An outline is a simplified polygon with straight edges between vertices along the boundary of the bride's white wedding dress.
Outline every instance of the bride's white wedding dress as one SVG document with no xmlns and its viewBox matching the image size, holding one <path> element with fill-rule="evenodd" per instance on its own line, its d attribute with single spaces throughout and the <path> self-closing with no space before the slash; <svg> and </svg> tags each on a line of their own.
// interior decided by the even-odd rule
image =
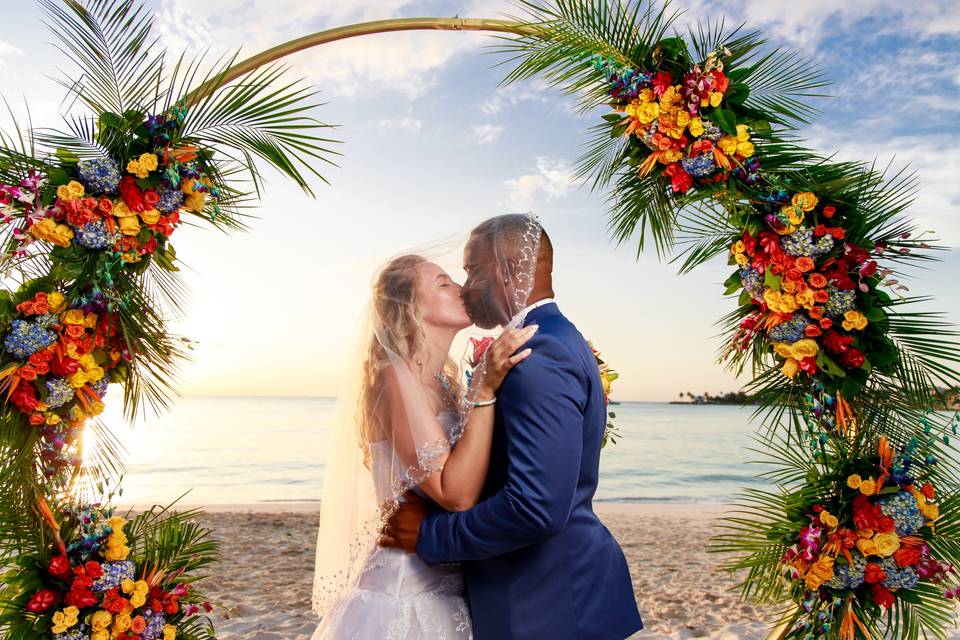
<svg viewBox="0 0 960 640">
<path fill-rule="evenodd" d="M 357 585 L 329 611 L 314 633 L 312 640 L 467 640 L 473 637 L 470 616 L 464 596 L 464 584 L 460 567 L 451 565 L 428 566 L 416 555 L 398 550 L 378 547 L 367 559 Z M 391 499 L 398 479 L 394 453 L 390 441 L 382 440 L 370 444 L 371 464 L 378 500 Z M 448 433 L 459 424 L 459 415 L 453 411 L 443 411 L 437 418 Z"/>
</svg>

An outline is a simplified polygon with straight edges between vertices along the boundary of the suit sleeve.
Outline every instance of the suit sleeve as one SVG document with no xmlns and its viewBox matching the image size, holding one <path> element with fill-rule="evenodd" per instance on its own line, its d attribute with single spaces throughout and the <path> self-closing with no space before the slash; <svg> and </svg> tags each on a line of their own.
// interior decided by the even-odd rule
<svg viewBox="0 0 960 640">
<path fill-rule="evenodd" d="M 569 518 L 580 469 L 583 421 L 587 395 L 585 381 L 578 372 L 568 348 L 553 336 L 540 334 L 531 341 L 532 354 L 508 374 L 497 396 L 508 443 L 508 471 L 506 483 L 500 491 L 468 510 L 456 513 L 434 512 L 425 518 L 420 528 L 417 553 L 427 563 L 477 560 L 505 554 L 560 533 Z"/>
</svg>

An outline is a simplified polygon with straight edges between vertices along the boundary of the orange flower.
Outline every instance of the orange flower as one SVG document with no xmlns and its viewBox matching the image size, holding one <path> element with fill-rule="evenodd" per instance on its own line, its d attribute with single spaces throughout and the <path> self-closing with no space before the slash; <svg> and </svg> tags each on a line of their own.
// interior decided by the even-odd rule
<svg viewBox="0 0 960 640">
<path fill-rule="evenodd" d="M 22 380 L 29 381 L 35 380 L 37 376 L 37 372 L 33 366 L 28 364 L 21 367 L 17 372 L 17 374 Z"/>
<path fill-rule="evenodd" d="M 138 615 L 131 620 L 130 631 L 134 634 L 139 635 L 145 630 L 146 626 L 146 622 L 143 616 Z"/>
<path fill-rule="evenodd" d="M 827 329 L 831 328 L 832 324 L 832 319 L 830 318 L 821 318 L 819 322 L 820 325 L 822 329 Z"/>
<path fill-rule="evenodd" d="M 892 464 L 893 458 L 893 453 L 888 439 L 882 435 L 879 440 L 878 447 L 878 453 L 881 459 L 880 465 L 883 469 L 887 469 Z"/>
<path fill-rule="evenodd" d="M 808 315 L 812 318 L 816 320 L 820 320 L 823 316 L 824 311 L 822 307 L 816 306 L 812 306 L 808 311 Z"/>
<path fill-rule="evenodd" d="M 933 486 L 930 482 L 926 482 L 922 487 L 921 492 L 927 500 L 935 500 L 936 495 L 935 490 Z"/>
<path fill-rule="evenodd" d="M 802 272 L 809 272 L 815 267 L 815 263 L 812 258 L 805 256 L 801 256 L 796 259 L 795 265 L 798 270 Z"/>
<path fill-rule="evenodd" d="M 43 424 L 45 421 L 43 414 L 39 413 L 34 413 L 30 415 L 29 422 L 31 425 L 36 426 Z"/>
<path fill-rule="evenodd" d="M 808 278 L 809 285 L 815 288 L 824 288 L 827 284 L 827 280 L 825 276 L 819 273 L 812 273 Z"/>
<path fill-rule="evenodd" d="M 831 218 L 835 215 L 836 211 L 836 207 L 832 205 L 828 205 L 823 208 L 823 215 L 827 218 Z"/>
<path fill-rule="evenodd" d="M 814 294 L 814 298 L 816 302 L 821 303 L 826 303 L 829 299 L 829 293 L 824 289 L 817 289 Z"/>
<path fill-rule="evenodd" d="M 816 325 L 810 324 L 805 327 L 805 336 L 809 338 L 813 338 L 821 335 L 822 333 L 821 329 Z"/>
</svg>

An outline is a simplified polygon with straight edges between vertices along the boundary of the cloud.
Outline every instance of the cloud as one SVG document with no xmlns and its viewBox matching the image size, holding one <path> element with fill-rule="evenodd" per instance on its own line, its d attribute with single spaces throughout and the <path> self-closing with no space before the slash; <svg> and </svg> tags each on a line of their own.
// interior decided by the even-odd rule
<svg viewBox="0 0 960 640">
<path fill-rule="evenodd" d="M 910 172 L 915 171 L 919 182 L 918 196 L 905 215 L 914 219 L 920 231 L 931 230 L 942 245 L 960 248 L 960 223 L 954 214 L 960 205 L 960 185 L 955 178 L 960 172 L 960 150 L 956 149 L 949 137 L 933 135 L 927 136 L 909 135 L 866 139 L 854 130 L 816 126 L 809 129 L 808 140 L 813 147 L 824 153 L 835 153 L 834 161 L 875 161 L 880 170 L 890 164 L 890 175 L 905 167 Z"/>
<path fill-rule="evenodd" d="M 503 125 L 484 124 L 482 125 L 476 125 L 471 127 L 476 143 L 482 145 L 491 144 L 498 140 L 505 128 Z"/>
<path fill-rule="evenodd" d="M 15 46 L 4 41 L 0 41 L 0 69 L 4 68 L 7 64 L 7 58 L 16 55 L 23 55 L 23 51 Z"/>
<path fill-rule="evenodd" d="M 169 0 L 159 11 L 158 27 L 163 41 L 172 51 L 199 52 L 209 46 L 216 53 L 244 45 L 241 58 L 313 32 L 363 21 L 401 17 L 405 11 L 416 5 L 408 0 L 354 0 L 344 3 L 322 0 L 307 3 L 300 0 L 273 0 L 266 11 L 262 3 L 237 3 L 232 0 L 206 0 L 202 4 L 184 0 Z M 395 91 L 412 98 L 423 95 L 436 84 L 434 74 L 458 55 L 478 48 L 485 40 L 484 34 L 472 32 L 413 31 L 378 34 L 336 41 L 292 55 L 285 60 L 300 74 L 326 92 L 347 96 Z"/>
<path fill-rule="evenodd" d="M 405 116 L 401 118 L 384 118 L 379 120 L 374 123 L 376 128 L 382 131 L 399 130 L 419 131 L 422 126 L 422 122 L 418 119 L 413 118 L 409 116 Z"/>
<path fill-rule="evenodd" d="M 536 161 L 536 172 L 503 182 L 509 188 L 508 203 L 513 210 L 522 211 L 529 210 L 538 194 L 543 193 L 548 201 L 566 194 L 574 184 L 572 169 L 564 159 L 554 159 L 544 156 L 537 156 Z"/>
<path fill-rule="evenodd" d="M 493 116 L 501 114 L 506 108 L 513 107 L 523 102 L 547 102 L 549 99 L 546 93 L 547 87 L 543 80 L 539 79 L 499 88 L 486 100 L 480 104 L 480 109 L 483 114 Z"/>
</svg>

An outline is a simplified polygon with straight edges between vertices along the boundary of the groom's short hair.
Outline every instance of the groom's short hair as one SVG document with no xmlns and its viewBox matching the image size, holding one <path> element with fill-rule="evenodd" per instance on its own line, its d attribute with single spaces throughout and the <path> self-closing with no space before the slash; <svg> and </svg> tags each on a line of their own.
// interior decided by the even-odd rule
<svg viewBox="0 0 960 640">
<path fill-rule="evenodd" d="M 506 214 L 487 219 L 473 230 L 472 235 L 484 237 L 498 253 L 510 258 L 518 258 L 525 243 L 530 241 L 530 234 L 539 231 L 538 254 L 537 258 L 538 270 L 545 269 L 548 273 L 552 271 L 553 251 L 552 244 L 549 237 L 539 221 L 526 214 Z"/>
</svg>

